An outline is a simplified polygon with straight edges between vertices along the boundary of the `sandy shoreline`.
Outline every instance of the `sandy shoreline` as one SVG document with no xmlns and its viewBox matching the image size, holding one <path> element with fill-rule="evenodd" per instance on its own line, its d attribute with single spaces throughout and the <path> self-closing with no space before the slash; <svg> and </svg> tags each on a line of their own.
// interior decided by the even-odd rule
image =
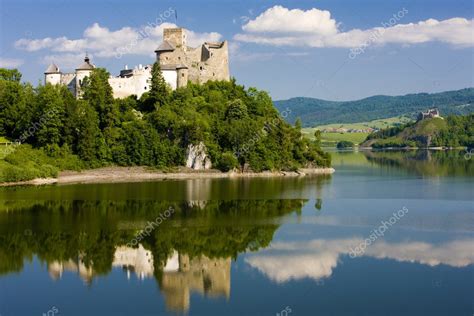
<svg viewBox="0 0 474 316">
<path fill-rule="evenodd" d="M 291 177 L 297 177 L 309 175 L 326 174 L 332 174 L 336 170 L 332 168 L 323 168 L 301 169 L 297 172 L 261 172 L 257 173 L 251 172 L 240 173 L 234 172 L 228 172 L 226 173 L 215 170 L 198 171 L 182 168 L 175 172 L 169 172 L 157 171 L 144 167 L 106 167 L 102 168 L 80 171 L 66 171 L 60 172 L 58 178 L 53 178 L 35 179 L 27 181 L 16 182 L 0 183 L 0 186 L 37 185 L 60 184 L 100 183 L 141 182 L 157 180 L 180 179 L 217 178 L 273 177 L 280 177 L 284 176 Z"/>
</svg>

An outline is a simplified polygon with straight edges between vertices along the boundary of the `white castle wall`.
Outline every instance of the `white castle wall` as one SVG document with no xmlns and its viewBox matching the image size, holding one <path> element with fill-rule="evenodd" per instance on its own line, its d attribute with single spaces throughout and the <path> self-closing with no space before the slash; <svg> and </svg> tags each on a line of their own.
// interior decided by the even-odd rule
<svg viewBox="0 0 474 316">
<path fill-rule="evenodd" d="M 125 98 L 131 95 L 135 95 L 139 98 L 146 92 L 150 91 L 151 83 L 151 66 L 148 65 L 142 68 L 138 68 L 134 69 L 132 75 L 128 77 L 111 77 L 108 81 L 112 88 L 113 92 L 114 98 Z M 169 84 L 173 90 L 176 89 L 177 83 L 177 70 L 163 70 L 162 73 L 165 80 Z"/>
<path fill-rule="evenodd" d="M 177 71 L 175 70 L 162 70 L 162 72 L 164 79 L 171 87 L 174 91 L 177 87 Z"/>
<path fill-rule="evenodd" d="M 56 85 L 61 83 L 61 73 L 50 73 L 52 74 L 47 74 L 45 75 L 45 79 L 46 83 L 49 83 L 53 85 Z"/>
</svg>

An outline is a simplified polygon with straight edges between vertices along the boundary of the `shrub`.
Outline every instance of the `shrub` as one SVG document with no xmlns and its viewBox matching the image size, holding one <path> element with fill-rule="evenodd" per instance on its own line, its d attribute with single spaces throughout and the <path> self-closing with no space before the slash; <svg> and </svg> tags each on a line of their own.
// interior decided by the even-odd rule
<svg viewBox="0 0 474 316">
<path fill-rule="evenodd" d="M 354 143 L 349 141 L 343 140 L 344 141 L 339 141 L 336 146 L 339 149 L 349 148 L 353 148 L 354 147 Z"/>
<path fill-rule="evenodd" d="M 217 166 L 219 170 L 226 172 L 231 170 L 237 167 L 238 163 L 237 159 L 234 154 L 229 152 L 226 152 L 221 155 Z"/>
</svg>

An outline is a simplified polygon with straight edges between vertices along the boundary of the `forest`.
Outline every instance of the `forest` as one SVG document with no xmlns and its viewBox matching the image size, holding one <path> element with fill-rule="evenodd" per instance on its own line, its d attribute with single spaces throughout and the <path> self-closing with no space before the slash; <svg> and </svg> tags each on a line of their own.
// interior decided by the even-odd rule
<svg viewBox="0 0 474 316">
<path fill-rule="evenodd" d="M 300 120 L 293 126 L 285 122 L 266 92 L 238 85 L 234 78 L 230 81 L 211 81 L 201 85 L 194 84 L 172 91 L 164 80 L 159 64 L 155 63 L 152 70 L 151 89 L 138 100 L 135 95 L 124 99 L 114 99 L 112 89 L 108 83 L 109 74 L 105 69 L 97 68 L 82 82 L 82 99 L 76 99 L 65 86 L 48 84 L 35 87 L 28 83 L 21 83 L 21 74 L 18 70 L 0 69 L 0 137 L 12 143 L 21 145 L 3 146 L 0 155 L 0 181 L 18 181 L 41 177 L 55 177 L 60 170 L 94 168 L 113 165 L 120 166 L 147 166 L 163 169 L 184 165 L 187 147 L 191 144 L 204 143 L 213 166 L 221 171 L 238 170 L 249 170 L 257 172 L 268 170 L 295 170 L 301 167 L 325 167 L 330 165 L 330 156 L 320 149 L 320 140 L 311 141 L 302 137 Z"/>
<path fill-rule="evenodd" d="M 465 89 L 435 93 L 425 93 L 409 94 L 401 96 L 389 96 L 381 95 L 373 96 L 359 100 L 349 101 L 330 101 L 312 98 L 300 97 L 284 100 L 274 102 L 277 109 L 283 109 L 287 107 L 292 108 L 292 115 L 287 119 L 290 123 L 294 123 L 297 118 L 301 118 L 303 127 L 312 127 L 325 124 L 344 123 L 356 123 L 388 118 L 399 116 L 406 116 L 415 119 L 417 115 L 420 111 L 425 111 L 430 108 L 438 108 L 442 115 L 465 115 L 474 112 L 474 88 L 467 88 Z"/>
</svg>

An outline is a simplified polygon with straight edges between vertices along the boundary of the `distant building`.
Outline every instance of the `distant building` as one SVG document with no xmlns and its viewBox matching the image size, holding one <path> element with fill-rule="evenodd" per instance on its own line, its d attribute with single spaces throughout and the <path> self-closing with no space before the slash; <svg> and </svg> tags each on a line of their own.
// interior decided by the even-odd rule
<svg viewBox="0 0 474 316">
<path fill-rule="evenodd" d="M 438 109 L 436 108 L 432 109 L 427 110 L 429 111 L 423 112 L 423 111 L 418 114 L 417 121 L 418 121 L 429 118 L 433 118 L 440 117 L 440 114 Z"/>
<path fill-rule="evenodd" d="M 163 32 L 163 41 L 155 51 L 156 55 L 156 61 L 160 63 L 163 76 L 165 80 L 173 90 L 187 85 L 188 81 L 195 83 L 204 83 L 210 80 L 230 80 L 227 41 L 215 43 L 206 42 L 195 48 L 187 46 L 187 39 L 186 30 L 182 28 L 165 28 Z M 139 66 L 129 70 L 126 65 L 117 77 L 110 77 L 108 81 L 113 90 L 114 98 L 123 98 L 133 95 L 139 97 L 150 89 L 152 65 Z M 87 53 L 83 62 L 73 73 L 62 73 L 57 65 L 52 63 L 45 72 L 45 83 L 65 85 L 79 99 L 82 95 L 83 79 L 90 75 L 95 66 L 91 63 Z"/>
</svg>

